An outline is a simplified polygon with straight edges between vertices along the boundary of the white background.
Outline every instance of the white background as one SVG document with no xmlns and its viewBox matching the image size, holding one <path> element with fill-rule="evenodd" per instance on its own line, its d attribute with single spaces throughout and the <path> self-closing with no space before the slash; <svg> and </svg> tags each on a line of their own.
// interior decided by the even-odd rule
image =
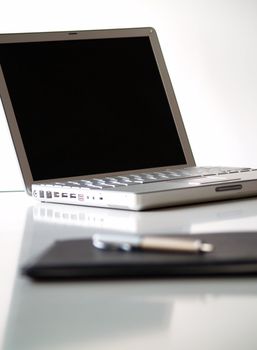
<svg viewBox="0 0 257 350">
<path fill-rule="evenodd" d="M 0 4 L 0 33 L 19 32 L 74 30 L 129 27 L 153 26 L 157 31 L 177 98 L 197 165 L 208 165 L 257 166 L 257 0 L 104 0 L 36 0 L 2 0 Z M 2 108 L 0 110 L 0 190 L 23 189 L 22 179 Z"/>
</svg>

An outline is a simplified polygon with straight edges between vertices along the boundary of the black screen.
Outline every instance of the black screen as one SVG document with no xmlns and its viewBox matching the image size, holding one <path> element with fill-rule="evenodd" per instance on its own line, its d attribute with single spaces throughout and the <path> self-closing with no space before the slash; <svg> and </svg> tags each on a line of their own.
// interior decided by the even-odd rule
<svg viewBox="0 0 257 350">
<path fill-rule="evenodd" d="M 155 167 L 185 164 L 185 158 L 171 112 L 148 36 L 135 38 L 124 38 L 18 43 L 0 45 L 0 58 L 2 68 L 34 180 L 40 180 Z"/>
</svg>

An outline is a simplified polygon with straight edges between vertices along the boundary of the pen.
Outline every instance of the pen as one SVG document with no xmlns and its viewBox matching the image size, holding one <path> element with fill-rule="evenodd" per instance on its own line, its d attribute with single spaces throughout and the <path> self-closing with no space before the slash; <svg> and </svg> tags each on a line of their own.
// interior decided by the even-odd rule
<svg viewBox="0 0 257 350">
<path fill-rule="evenodd" d="M 119 249 L 129 251 L 134 249 L 147 250 L 159 251 L 187 253 L 207 253 L 213 251 L 214 248 L 212 244 L 202 242 L 200 239 L 170 237 L 143 235 L 110 234 L 105 234 L 97 233 L 92 236 L 92 242 L 95 247 L 101 249 Z"/>
</svg>

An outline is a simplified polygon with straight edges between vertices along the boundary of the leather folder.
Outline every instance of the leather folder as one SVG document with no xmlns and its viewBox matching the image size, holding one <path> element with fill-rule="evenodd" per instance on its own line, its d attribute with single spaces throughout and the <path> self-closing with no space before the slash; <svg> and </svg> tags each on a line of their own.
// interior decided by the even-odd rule
<svg viewBox="0 0 257 350">
<path fill-rule="evenodd" d="M 35 260 L 22 268 L 22 273 L 36 280 L 86 279 L 102 279 L 162 277 L 189 276 L 244 275 L 252 275 L 257 273 L 257 233 L 252 232 L 238 233 L 222 233 L 193 235 L 172 235 L 172 237 L 189 237 L 197 238 L 214 245 L 214 250 L 209 253 L 184 253 L 133 251 L 127 252 L 116 250 L 101 250 L 94 247 L 90 239 L 75 239 L 71 240 L 57 241 L 44 252 Z"/>
</svg>

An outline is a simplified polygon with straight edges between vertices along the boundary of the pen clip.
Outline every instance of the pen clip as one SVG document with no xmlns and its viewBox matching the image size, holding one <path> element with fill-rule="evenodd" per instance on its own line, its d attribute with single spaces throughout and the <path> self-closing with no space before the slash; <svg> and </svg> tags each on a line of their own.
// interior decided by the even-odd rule
<svg viewBox="0 0 257 350">
<path fill-rule="evenodd" d="M 99 249 L 108 250 L 117 250 L 130 251 L 137 245 L 139 241 L 138 237 L 135 237 L 127 235 L 123 235 L 121 236 L 113 234 L 110 235 L 94 234 L 92 238 L 92 242 L 94 246 L 95 247 Z"/>
</svg>

